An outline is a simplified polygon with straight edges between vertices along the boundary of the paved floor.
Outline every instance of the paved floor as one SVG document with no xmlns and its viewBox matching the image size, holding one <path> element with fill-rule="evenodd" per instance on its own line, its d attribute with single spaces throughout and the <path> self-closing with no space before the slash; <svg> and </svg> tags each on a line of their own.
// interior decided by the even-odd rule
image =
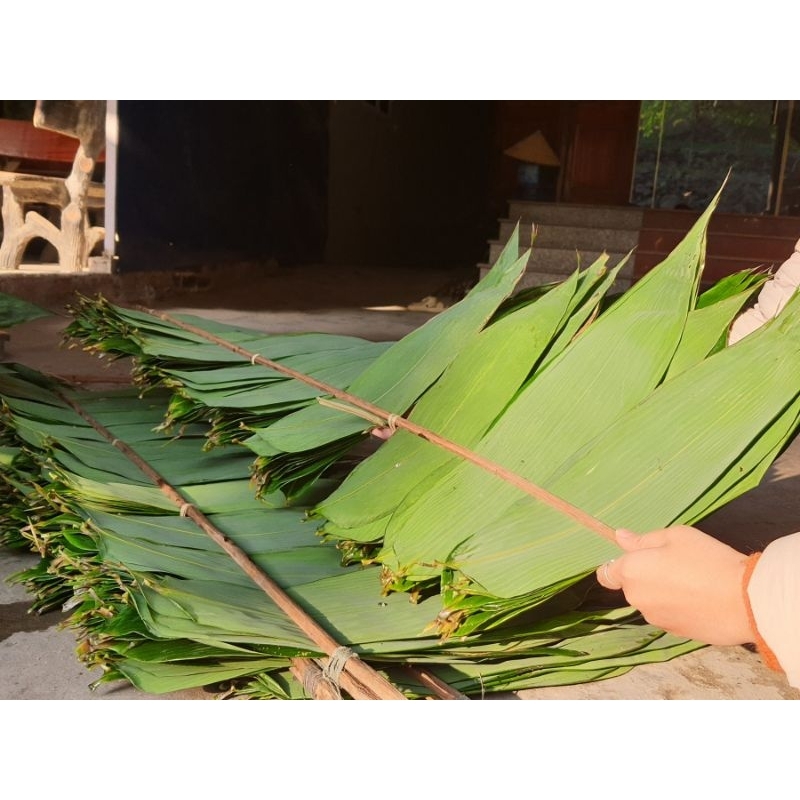
<svg viewBox="0 0 800 800">
<path fill-rule="evenodd" d="M 36 559 L 28 555 L 13 555 L 0 549 L 0 699 L 74 699 L 97 700 L 211 699 L 215 696 L 201 690 L 154 697 L 126 685 L 105 685 L 93 691 L 89 686 L 100 674 L 85 670 L 74 655 L 74 635 L 61 627 L 59 614 L 38 617 L 28 614 L 28 599 L 21 587 L 7 584 L 4 579 Z M 800 692 L 790 689 L 781 676 L 765 668 L 756 654 L 743 647 L 709 647 L 664 664 L 640 666 L 626 675 L 598 683 L 521 692 L 513 697 L 536 699 L 800 699 Z M 355 304 L 347 307 L 264 311 L 235 307 L 213 307 L 207 299 L 194 305 L 159 304 L 160 308 L 177 312 L 191 312 L 231 323 L 272 332 L 313 330 L 358 335 L 376 340 L 397 339 L 431 317 L 429 313 L 404 310 L 368 310 Z M 800 529 L 800 438 L 776 462 L 761 486 L 705 520 L 704 529 L 741 547 L 761 547 L 772 537 Z M 124 361 L 108 364 L 76 349 L 66 350 L 60 347 L 61 335 L 68 318 L 55 304 L 55 315 L 14 327 L 5 349 L 5 358 L 96 388 L 127 382 L 128 368 Z M 389 296 L 382 305 L 392 305 L 393 297 Z"/>
</svg>

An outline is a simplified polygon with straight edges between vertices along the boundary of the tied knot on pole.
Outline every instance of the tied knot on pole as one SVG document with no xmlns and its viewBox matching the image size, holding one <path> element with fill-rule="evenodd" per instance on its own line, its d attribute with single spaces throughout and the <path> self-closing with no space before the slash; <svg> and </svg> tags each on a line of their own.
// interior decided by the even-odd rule
<svg viewBox="0 0 800 800">
<path fill-rule="evenodd" d="M 339 682 L 341 674 L 347 661 L 355 655 L 354 651 L 348 647 L 344 646 L 339 646 L 331 654 L 327 663 L 323 668 L 321 674 L 318 679 L 323 680 L 330 686 L 337 698 L 341 699 L 341 688 Z"/>
</svg>

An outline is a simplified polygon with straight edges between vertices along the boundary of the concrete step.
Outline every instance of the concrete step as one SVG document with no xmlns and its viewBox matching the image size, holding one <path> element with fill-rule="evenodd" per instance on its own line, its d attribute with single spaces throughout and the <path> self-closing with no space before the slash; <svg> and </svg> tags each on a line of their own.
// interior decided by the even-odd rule
<svg viewBox="0 0 800 800">
<path fill-rule="evenodd" d="M 639 230 L 642 224 L 643 209 L 635 207 L 591 206 L 581 204 L 547 203 L 532 201 L 510 200 L 508 219 L 525 223 L 534 223 L 541 226 L 550 225 L 612 229 Z"/>
<path fill-rule="evenodd" d="M 605 254 L 608 268 L 613 268 L 626 259 L 614 287 L 614 291 L 623 291 L 631 286 L 634 274 L 634 252 L 637 245 L 642 219 L 642 209 L 630 207 L 593 206 L 570 204 L 512 200 L 509 204 L 509 216 L 499 220 L 499 234 L 497 239 L 489 240 L 488 265 L 479 265 L 480 274 L 484 275 L 497 260 L 518 222 L 520 226 L 520 256 L 529 248 L 533 225 L 537 227 L 537 235 L 525 273 L 517 289 L 562 281 L 579 267 L 585 268 Z"/>
<path fill-rule="evenodd" d="M 537 244 L 532 249 L 527 269 L 560 274 L 562 277 L 569 274 L 579 266 L 585 268 L 604 253 L 600 250 L 556 248 L 541 247 Z M 497 241 L 490 242 L 488 264 L 494 264 L 502 251 L 505 243 Z M 608 257 L 608 266 L 613 267 L 629 254 L 626 252 L 605 252 Z M 633 270 L 633 256 L 631 256 L 622 271 Z M 520 247 L 519 255 L 522 256 L 528 248 Z"/>
<path fill-rule="evenodd" d="M 638 246 L 639 230 L 627 229 L 589 228 L 580 226 L 548 224 L 542 223 L 538 228 L 535 247 L 596 250 L 604 250 L 610 252 L 627 252 Z M 502 242 L 507 242 L 516 226 L 516 222 L 510 219 L 501 219 L 498 238 Z M 529 223 L 520 224 L 520 242 L 526 246 L 530 239 L 532 229 Z"/>
</svg>

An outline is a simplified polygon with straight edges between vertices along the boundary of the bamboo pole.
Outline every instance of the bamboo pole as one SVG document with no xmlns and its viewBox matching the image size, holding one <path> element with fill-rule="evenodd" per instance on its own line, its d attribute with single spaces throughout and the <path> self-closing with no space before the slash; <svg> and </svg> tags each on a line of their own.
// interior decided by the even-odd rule
<svg viewBox="0 0 800 800">
<path fill-rule="evenodd" d="M 424 668 L 409 664 L 403 664 L 403 670 L 412 677 L 417 680 L 424 686 L 434 691 L 441 699 L 461 700 L 470 698 L 460 692 L 438 678 L 434 673 Z"/>
<path fill-rule="evenodd" d="M 141 307 L 142 311 L 241 355 L 253 364 L 259 364 L 301 381 L 349 404 L 351 408 L 337 404 L 333 407 L 344 412 L 364 417 L 378 425 L 382 422 L 391 429 L 401 428 L 455 454 L 516 487 L 527 494 L 548 505 L 610 541 L 615 541 L 615 529 L 565 500 L 497 463 L 484 458 L 476 453 L 428 429 L 414 423 L 397 414 L 387 411 L 345 391 L 278 363 L 207 332 L 198 327 L 176 319 L 167 314 Z M 333 405 L 322 400 L 326 405 Z"/>
</svg>

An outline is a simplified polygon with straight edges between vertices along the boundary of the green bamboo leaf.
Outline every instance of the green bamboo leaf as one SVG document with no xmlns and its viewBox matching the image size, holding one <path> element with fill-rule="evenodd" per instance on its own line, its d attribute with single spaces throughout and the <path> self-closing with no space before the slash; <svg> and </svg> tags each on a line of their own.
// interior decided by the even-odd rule
<svg viewBox="0 0 800 800">
<path fill-rule="evenodd" d="M 760 284 L 756 284 L 737 294 L 724 298 L 712 303 L 706 303 L 689 313 L 683 336 L 664 379 L 668 379 L 701 360 L 714 351 L 725 345 L 728 331 L 734 319 Z"/>
<path fill-rule="evenodd" d="M 252 675 L 262 670 L 285 669 L 289 663 L 288 659 L 279 659 L 263 657 L 247 659 L 225 659 L 193 665 L 182 662 L 157 664 L 152 662 L 142 662 L 130 657 L 117 666 L 117 670 L 134 686 L 144 692 L 152 694 L 164 694 L 232 680 L 239 677 Z M 303 695 L 297 691 L 283 695 L 288 699 L 297 699 Z"/>
<path fill-rule="evenodd" d="M 761 269 L 744 269 L 723 277 L 717 281 L 699 295 L 696 305 L 698 309 L 744 292 L 749 295 L 761 287 L 769 277 L 769 273 Z"/>
</svg>

